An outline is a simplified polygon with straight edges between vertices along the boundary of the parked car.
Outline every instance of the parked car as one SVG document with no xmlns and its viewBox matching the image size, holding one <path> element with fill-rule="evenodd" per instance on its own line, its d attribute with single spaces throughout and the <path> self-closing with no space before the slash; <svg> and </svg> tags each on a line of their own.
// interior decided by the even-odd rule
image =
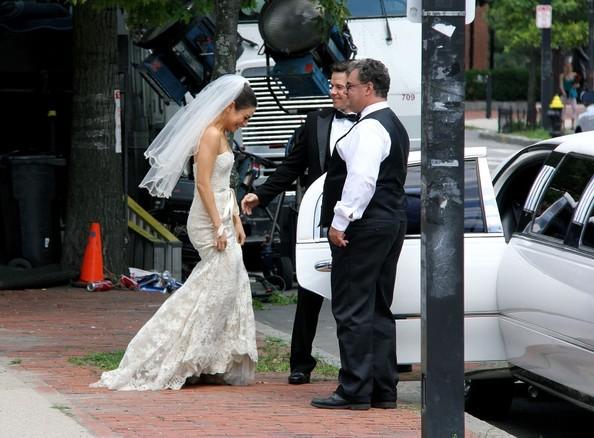
<svg viewBox="0 0 594 438">
<path fill-rule="evenodd" d="M 585 111 L 578 115 L 576 122 L 575 129 L 575 133 L 590 131 L 594 130 L 594 92 L 589 91 L 582 94 L 581 101 L 586 107 Z"/>
<path fill-rule="evenodd" d="M 535 334 L 528 336 L 530 330 L 547 327 L 545 338 L 559 336 L 568 346 L 577 346 L 582 355 L 576 355 L 562 369 L 569 375 L 572 366 L 577 369 L 573 376 L 555 377 L 554 372 L 563 357 L 560 347 L 544 378 L 565 385 L 594 371 L 593 340 L 594 326 L 594 252 L 583 245 L 584 237 L 594 236 L 594 223 L 588 222 L 593 215 L 594 183 L 587 162 L 594 159 L 594 132 L 553 138 L 522 149 L 500 165 L 490 177 L 485 148 L 468 148 L 465 153 L 465 265 L 465 361 L 483 363 L 467 371 L 467 409 L 478 414 L 501 417 L 510 405 L 516 378 L 533 383 L 536 379 L 527 378 L 521 370 L 523 365 L 533 376 L 546 367 L 551 345 Z M 398 267 L 392 311 L 396 319 L 398 362 L 404 364 L 420 362 L 421 331 L 420 322 L 420 151 L 411 151 L 409 158 L 409 171 L 405 187 L 409 200 L 408 215 L 409 225 Z M 306 192 L 301 204 L 298 225 L 296 259 L 298 281 L 305 287 L 329 299 L 331 259 L 327 239 L 318 225 L 324 176 Z M 566 190 L 568 194 L 562 198 L 555 187 L 548 189 L 557 169 L 575 162 L 572 169 L 585 167 L 581 174 L 581 186 Z M 559 215 L 564 219 L 571 237 L 559 237 L 563 223 L 550 222 Z M 594 379 L 583 388 L 589 396 L 594 396 Z M 554 295 L 571 297 L 568 287 L 577 296 L 573 302 Z M 590 360 L 589 369 L 580 369 L 580 360 Z M 546 271 L 553 263 L 558 275 Z M 566 257 L 564 262 L 552 260 L 555 250 L 557 258 Z M 535 226 L 551 231 L 537 232 Z M 551 205 L 545 207 L 543 195 Z M 582 222 L 575 223 L 571 213 Z M 577 170 L 570 174 L 574 182 Z M 579 332 L 579 338 L 568 341 Z"/>
<path fill-rule="evenodd" d="M 594 130 L 594 105 L 590 105 L 586 107 L 585 111 L 580 114 L 577 118 L 576 122 L 575 131 L 577 133 Z"/>
</svg>

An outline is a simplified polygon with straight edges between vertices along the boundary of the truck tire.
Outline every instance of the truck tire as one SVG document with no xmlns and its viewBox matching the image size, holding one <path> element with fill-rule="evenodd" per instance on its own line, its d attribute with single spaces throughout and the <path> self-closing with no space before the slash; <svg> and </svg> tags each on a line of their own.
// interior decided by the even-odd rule
<svg viewBox="0 0 594 438">
<path fill-rule="evenodd" d="M 28 270 L 33 268 L 32 264 L 26 259 L 22 258 L 16 258 L 9 261 L 8 264 L 9 267 L 14 268 L 21 270 Z"/>
</svg>

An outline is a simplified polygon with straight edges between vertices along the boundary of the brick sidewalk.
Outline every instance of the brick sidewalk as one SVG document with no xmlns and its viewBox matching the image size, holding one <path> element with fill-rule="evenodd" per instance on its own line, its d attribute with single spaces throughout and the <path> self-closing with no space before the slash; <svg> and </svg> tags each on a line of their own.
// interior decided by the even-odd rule
<svg viewBox="0 0 594 438">
<path fill-rule="evenodd" d="M 0 291 L 0 354 L 9 360 L 20 359 L 20 364 L 11 366 L 18 376 L 39 392 L 58 393 L 68 401 L 71 414 L 96 436 L 289 437 L 417 437 L 421 435 L 421 413 L 411 405 L 400 404 L 397 410 L 372 409 L 362 412 L 319 410 L 308 405 L 312 397 L 329 394 L 335 387 L 335 382 L 318 380 L 309 385 L 288 385 L 284 374 L 258 374 L 256 383 L 247 387 L 235 387 L 223 385 L 198 385 L 186 387 L 179 391 L 133 392 L 120 392 L 88 388 L 89 384 L 98 379 L 98 370 L 72 365 L 67 358 L 94 352 L 124 349 L 130 339 L 166 298 L 162 295 L 116 291 L 96 293 L 70 288 L 57 288 L 45 290 Z M 23 425 L 23 437 L 27 426 Z"/>
</svg>

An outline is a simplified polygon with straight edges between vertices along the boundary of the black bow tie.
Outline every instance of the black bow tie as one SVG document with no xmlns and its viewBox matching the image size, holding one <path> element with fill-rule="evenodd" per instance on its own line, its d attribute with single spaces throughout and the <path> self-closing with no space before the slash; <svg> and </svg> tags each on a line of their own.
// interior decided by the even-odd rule
<svg viewBox="0 0 594 438">
<path fill-rule="evenodd" d="M 347 119 L 353 122 L 355 122 L 359 120 L 359 114 L 352 113 L 346 114 L 340 111 L 335 111 L 335 115 L 336 119 Z"/>
</svg>

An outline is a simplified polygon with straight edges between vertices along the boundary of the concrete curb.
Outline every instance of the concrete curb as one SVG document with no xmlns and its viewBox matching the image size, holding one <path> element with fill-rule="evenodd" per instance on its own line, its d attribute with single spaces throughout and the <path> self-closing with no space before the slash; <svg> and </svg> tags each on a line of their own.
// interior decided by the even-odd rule
<svg viewBox="0 0 594 438">
<path fill-rule="evenodd" d="M 539 140 L 527 138 L 528 137 L 516 136 L 512 135 L 493 132 L 485 131 L 479 132 L 479 137 L 485 139 L 508 144 L 513 144 L 523 146 L 528 146 L 538 142 Z"/>
</svg>

